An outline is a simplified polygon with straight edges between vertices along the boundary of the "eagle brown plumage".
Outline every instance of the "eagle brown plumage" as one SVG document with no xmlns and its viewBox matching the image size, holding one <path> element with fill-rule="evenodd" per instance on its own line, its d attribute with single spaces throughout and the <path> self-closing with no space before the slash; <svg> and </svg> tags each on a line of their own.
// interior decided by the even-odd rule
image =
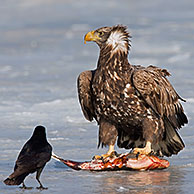
<svg viewBox="0 0 194 194">
<path fill-rule="evenodd" d="M 100 48 L 100 53 L 96 69 L 91 71 L 86 71 L 81 73 L 78 78 L 78 89 L 79 99 L 84 116 L 88 121 L 96 120 L 99 126 L 99 146 L 110 146 L 106 155 L 110 155 L 114 150 L 114 146 L 117 139 L 117 144 L 120 148 L 133 149 L 134 153 L 147 154 L 152 152 L 156 155 L 161 156 L 170 156 L 177 153 L 184 148 L 184 144 L 177 131 L 181 127 L 188 122 L 182 106 L 180 100 L 184 101 L 177 93 L 166 77 L 171 74 L 166 70 L 155 66 L 147 67 L 132 65 L 128 62 L 128 54 L 130 46 L 130 35 L 127 30 L 127 27 L 120 25 L 110 27 L 103 27 L 85 34 L 85 41 L 93 41 L 97 43 Z"/>
</svg>

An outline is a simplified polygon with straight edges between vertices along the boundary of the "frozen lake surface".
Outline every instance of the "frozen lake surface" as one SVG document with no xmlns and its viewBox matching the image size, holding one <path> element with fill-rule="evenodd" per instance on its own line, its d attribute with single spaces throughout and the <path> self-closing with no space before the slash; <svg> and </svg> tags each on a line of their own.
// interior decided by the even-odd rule
<svg viewBox="0 0 194 194">
<path fill-rule="evenodd" d="M 129 0 L 115 1 L 106 1 L 100 0 L 96 1 L 44 0 L 29 1 L 23 0 L 14 1 L 10 0 L 3 0 L 0 7 L 0 128 L 0 193 L 6 194 L 25 193 L 138 193 L 147 193 L 152 194 L 157 193 L 193 193 L 194 185 L 194 78 L 194 11 L 194 0 L 177 1 L 158 0 L 136 1 Z M 116 24 L 124 24 L 128 26 L 132 36 L 132 48 L 129 58 L 132 64 L 142 64 L 146 66 L 152 64 L 168 69 L 172 75 L 169 79 L 181 96 L 187 100 L 183 105 L 189 118 L 189 125 L 180 130 L 181 135 L 187 147 L 177 155 L 168 159 L 172 165 L 167 169 L 162 171 L 134 172 L 92 172 L 74 171 L 53 160 L 48 163 L 41 176 L 42 184 L 50 189 L 43 191 L 39 191 L 34 188 L 38 185 L 34 174 L 29 176 L 26 180 L 26 185 L 35 189 L 23 191 L 17 187 L 6 187 L 2 182 L 12 171 L 18 152 L 31 135 L 34 127 L 39 124 L 46 126 L 48 138 L 53 147 L 56 154 L 66 159 L 71 159 L 83 161 L 88 160 L 95 154 L 103 154 L 106 149 L 97 149 L 97 127 L 95 122 L 90 123 L 85 120 L 81 112 L 77 97 L 76 84 L 77 77 L 81 71 L 95 68 L 99 50 L 94 43 L 83 44 L 83 37 L 86 32 L 102 26 L 111 26 Z M 117 149 L 118 152 L 126 152 L 122 149 Z"/>
</svg>

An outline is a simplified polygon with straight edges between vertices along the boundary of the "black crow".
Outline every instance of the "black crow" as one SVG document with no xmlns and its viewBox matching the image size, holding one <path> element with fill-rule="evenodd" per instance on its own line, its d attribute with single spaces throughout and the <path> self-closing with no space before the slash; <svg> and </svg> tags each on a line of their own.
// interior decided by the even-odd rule
<svg viewBox="0 0 194 194">
<path fill-rule="evenodd" d="M 52 149 L 51 145 L 47 142 L 46 136 L 45 127 L 41 126 L 37 126 L 34 131 L 31 138 L 27 141 L 20 152 L 15 164 L 14 171 L 4 182 L 7 185 L 18 185 L 23 184 L 23 188 L 27 188 L 24 183 L 24 181 L 25 177 L 29 175 L 31 173 L 37 172 L 36 174 L 36 178 L 40 185 L 41 186 L 36 188 L 41 189 L 45 189 L 41 183 L 39 179 L 41 173 L 46 164 L 51 158 L 52 153 Z"/>
</svg>

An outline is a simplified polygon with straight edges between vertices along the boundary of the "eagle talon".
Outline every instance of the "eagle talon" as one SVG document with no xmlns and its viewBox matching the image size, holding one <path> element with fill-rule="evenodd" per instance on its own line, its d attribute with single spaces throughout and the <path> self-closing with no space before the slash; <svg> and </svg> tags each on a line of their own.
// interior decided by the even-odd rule
<svg viewBox="0 0 194 194">
<path fill-rule="evenodd" d="M 139 156 L 140 155 L 148 155 L 152 152 L 150 151 L 145 148 L 135 148 L 133 151 L 133 153 Z"/>
<path fill-rule="evenodd" d="M 114 155 L 113 156 L 119 157 L 121 155 L 119 154 L 115 151 L 113 153 Z"/>
<path fill-rule="evenodd" d="M 114 151 L 112 152 L 111 152 L 109 156 L 112 158 L 117 157 L 120 155 L 116 153 L 118 152 Z"/>
<path fill-rule="evenodd" d="M 109 157 L 112 158 L 118 157 L 119 155 L 116 151 L 112 151 L 109 155 L 109 153 L 103 154 L 100 156 L 101 155 L 96 155 L 92 157 L 92 160 L 104 160 Z"/>
<path fill-rule="evenodd" d="M 139 151 L 136 155 L 136 156 L 137 161 L 140 154 Z"/>
<path fill-rule="evenodd" d="M 130 154 L 134 154 L 133 151 L 133 150 L 132 148 L 129 152 Z"/>
<path fill-rule="evenodd" d="M 102 160 L 103 158 L 103 156 L 98 155 L 94 155 L 92 158 L 92 160 Z"/>
<path fill-rule="evenodd" d="M 148 156 L 154 155 L 154 150 L 152 148 L 151 151 L 148 155 L 150 155 Z"/>
<path fill-rule="evenodd" d="M 152 151 L 151 147 L 151 143 L 152 142 L 148 141 L 147 140 L 146 145 L 144 148 L 134 148 L 133 151 L 134 154 L 138 154 L 141 155 L 139 154 L 144 155 L 149 155 Z"/>
</svg>

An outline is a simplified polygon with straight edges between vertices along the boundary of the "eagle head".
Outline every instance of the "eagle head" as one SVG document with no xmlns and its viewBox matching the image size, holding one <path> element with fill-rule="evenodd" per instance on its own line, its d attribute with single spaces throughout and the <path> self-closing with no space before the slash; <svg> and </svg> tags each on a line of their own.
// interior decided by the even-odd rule
<svg viewBox="0 0 194 194">
<path fill-rule="evenodd" d="M 127 30 L 127 27 L 122 25 L 115 25 L 117 26 L 107 27 L 102 27 L 93 31 L 91 31 L 86 34 L 84 38 L 84 42 L 86 43 L 86 41 L 93 41 L 97 43 L 100 48 L 112 47 L 111 48 L 111 50 L 114 51 L 119 51 L 127 53 L 130 47 L 130 42 L 129 38 L 132 38 Z"/>
</svg>

